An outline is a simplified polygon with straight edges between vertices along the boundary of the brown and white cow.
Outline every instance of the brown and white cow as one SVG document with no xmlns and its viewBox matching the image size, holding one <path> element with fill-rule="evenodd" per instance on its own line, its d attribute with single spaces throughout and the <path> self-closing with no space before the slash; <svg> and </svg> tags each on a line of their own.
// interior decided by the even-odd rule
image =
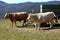
<svg viewBox="0 0 60 40">
<path fill-rule="evenodd" d="M 9 19 L 12 23 L 12 27 L 14 22 L 16 27 L 16 21 L 22 21 L 23 20 L 24 21 L 23 26 L 25 22 L 26 24 L 26 20 L 28 16 L 29 15 L 25 12 L 16 12 L 12 13 L 6 13 L 4 17 L 5 19 Z"/>
<path fill-rule="evenodd" d="M 53 25 L 53 20 L 55 19 L 56 15 L 55 16 L 54 12 L 44 12 L 46 13 L 41 13 L 29 14 L 29 16 L 30 17 L 26 18 L 32 20 L 35 24 L 36 29 L 40 29 L 40 24 L 44 22 L 49 22 L 50 26 L 51 29 Z"/>
</svg>

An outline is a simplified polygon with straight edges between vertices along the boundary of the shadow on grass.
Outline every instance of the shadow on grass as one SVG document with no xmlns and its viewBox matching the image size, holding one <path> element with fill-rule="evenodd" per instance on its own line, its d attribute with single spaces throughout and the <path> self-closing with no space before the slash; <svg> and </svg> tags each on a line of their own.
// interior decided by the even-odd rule
<svg viewBox="0 0 60 40">
<path fill-rule="evenodd" d="M 34 28 L 34 25 L 25 25 L 23 26 L 17 26 L 17 28 Z"/>
<path fill-rule="evenodd" d="M 60 29 L 60 24 L 58 24 L 52 25 L 54 26 L 50 29 L 49 26 L 50 28 L 50 24 L 44 24 L 46 25 L 41 25 L 41 27 L 45 29 L 42 30 L 48 30 L 55 29 Z M 47 28 L 46 29 L 46 27 L 47 27 Z"/>
<path fill-rule="evenodd" d="M 60 24 L 56 24 L 52 26 L 54 27 L 50 29 L 50 27 L 49 29 L 50 24 L 43 24 L 45 25 L 41 25 L 42 30 L 47 30 L 56 29 L 60 29 Z M 17 28 L 35 28 L 35 26 L 33 25 L 26 25 L 22 26 L 17 26 Z"/>
</svg>

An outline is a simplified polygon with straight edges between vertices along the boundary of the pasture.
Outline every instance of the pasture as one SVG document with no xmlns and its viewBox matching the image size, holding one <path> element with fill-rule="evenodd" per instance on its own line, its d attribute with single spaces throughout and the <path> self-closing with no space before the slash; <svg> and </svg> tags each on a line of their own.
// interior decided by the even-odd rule
<svg viewBox="0 0 60 40">
<path fill-rule="evenodd" d="M 53 29 L 49 30 L 34 30 L 36 29 L 32 26 L 29 26 L 20 28 L 13 26 L 15 27 L 11 27 L 11 22 L 9 20 L 1 19 L 0 20 L 0 40 L 60 40 L 60 28 Z M 23 23 L 19 22 L 18 21 L 17 25 L 21 25 Z M 60 23 L 60 20 L 59 21 Z"/>
</svg>

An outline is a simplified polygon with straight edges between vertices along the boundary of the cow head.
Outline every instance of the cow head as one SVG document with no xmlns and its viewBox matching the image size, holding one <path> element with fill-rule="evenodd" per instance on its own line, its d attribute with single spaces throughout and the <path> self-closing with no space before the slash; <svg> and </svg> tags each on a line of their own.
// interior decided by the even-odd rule
<svg viewBox="0 0 60 40">
<path fill-rule="evenodd" d="M 58 18 L 56 17 L 54 17 L 56 23 L 58 23 Z"/>
</svg>

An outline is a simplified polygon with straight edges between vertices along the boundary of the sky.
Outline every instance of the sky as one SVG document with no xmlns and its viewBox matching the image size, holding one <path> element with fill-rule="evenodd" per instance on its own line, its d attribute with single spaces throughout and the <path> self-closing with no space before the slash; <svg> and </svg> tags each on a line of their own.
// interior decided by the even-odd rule
<svg viewBox="0 0 60 40">
<path fill-rule="evenodd" d="M 0 0 L 1 1 L 3 1 L 7 3 L 18 3 L 29 2 L 44 2 L 51 1 L 55 1 L 53 0 Z M 60 0 L 57 0 L 59 1 L 60 1 Z"/>
</svg>

